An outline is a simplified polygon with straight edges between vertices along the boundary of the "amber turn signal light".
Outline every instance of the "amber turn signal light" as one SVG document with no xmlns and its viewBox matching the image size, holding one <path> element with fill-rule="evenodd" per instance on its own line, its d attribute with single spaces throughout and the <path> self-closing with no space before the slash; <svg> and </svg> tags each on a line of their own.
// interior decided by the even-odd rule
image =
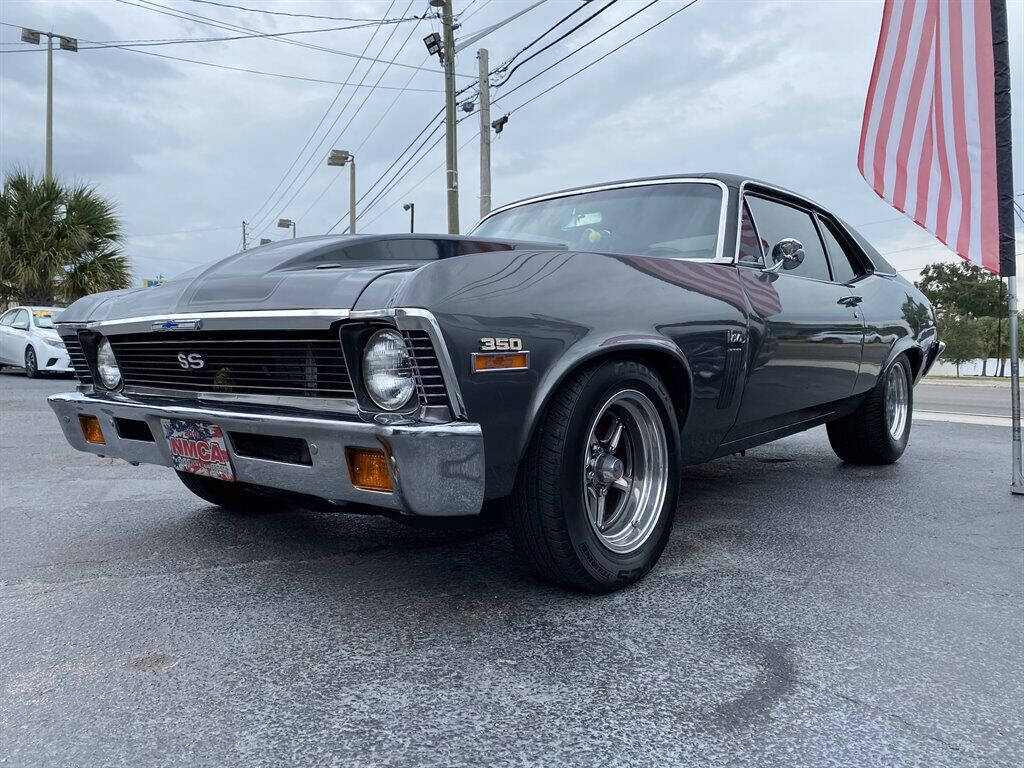
<svg viewBox="0 0 1024 768">
<path fill-rule="evenodd" d="M 524 352 L 498 353 L 476 353 L 473 357 L 473 369 L 474 373 L 499 370 L 519 370 L 528 368 L 528 353 Z"/>
<path fill-rule="evenodd" d="M 87 443 L 104 445 L 105 441 L 98 418 L 90 415 L 79 415 L 79 421 L 83 436 Z"/>
<path fill-rule="evenodd" d="M 388 461 L 384 452 L 380 450 L 348 447 L 345 451 L 351 480 L 354 487 L 367 490 L 391 492 L 393 488 L 387 465 Z"/>
</svg>

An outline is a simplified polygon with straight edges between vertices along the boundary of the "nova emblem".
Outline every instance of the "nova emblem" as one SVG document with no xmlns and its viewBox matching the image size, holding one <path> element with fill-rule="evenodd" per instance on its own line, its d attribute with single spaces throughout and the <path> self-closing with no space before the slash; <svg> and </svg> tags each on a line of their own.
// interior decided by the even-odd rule
<svg viewBox="0 0 1024 768">
<path fill-rule="evenodd" d="M 202 369 L 205 365 L 205 361 L 200 353 L 188 353 L 180 352 L 177 356 L 178 363 L 182 369 Z"/>
</svg>

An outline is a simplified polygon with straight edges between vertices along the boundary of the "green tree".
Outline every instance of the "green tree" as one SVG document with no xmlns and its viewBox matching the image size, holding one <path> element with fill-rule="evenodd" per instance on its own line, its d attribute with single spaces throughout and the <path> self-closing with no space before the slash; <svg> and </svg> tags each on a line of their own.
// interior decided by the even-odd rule
<svg viewBox="0 0 1024 768">
<path fill-rule="evenodd" d="M 981 326 L 982 321 L 968 316 L 957 316 L 945 311 L 940 311 L 937 315 L 937 324 L 940 339 L 947 344 L 942 358 L 956 365 L 956 375 L 960 377 L 960 366 L 964 363 L 981 357 L 983 352 L 983 330 Z"/>
<path fill-rule="evenodd" d="M 955 318 L 956 322 L 965 321 L 962 328 L 971 329 L 980 334 L 977 357 L 982 358 L 982 375 L 987 375 L 987 361 L 991 357 L 1001 360 L 1007 347 L 1007 302 L 1003 283 L 1000 278 L 966 261 L 955 263 L 944 263 L 929 265 L 923 269 L 917 285 L 933 304 L 937 312 L 946 316 L 948 325 Z M 951 361 L 949 349 L 943 357 Z"/>
<path fill-rule="evenodd" d="M 38 179 L 25 171 L 16 170 L 6 175 L 0 202 L 0 291 L 5 299 L 15 299 L 25 303 L 49 304 L 56 300 L 69 302 L 90 293 L 129 287 L 131 276 L 129 265 L 121 250 L 122 234 L 114 206 L 92 187 L 80 184 L 65 186 L 52 179 Z"/>
</svg>

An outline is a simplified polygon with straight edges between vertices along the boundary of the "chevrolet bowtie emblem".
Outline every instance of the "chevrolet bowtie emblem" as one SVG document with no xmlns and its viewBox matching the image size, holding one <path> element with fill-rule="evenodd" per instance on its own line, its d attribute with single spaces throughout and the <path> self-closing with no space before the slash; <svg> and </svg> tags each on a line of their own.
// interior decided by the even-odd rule
<svg viewBox="0 0 1024 768">
<path fill-rule="evenodd" d="M 150 329 L 155 332 L 199 330 L 201 326 L 201 319 L 194 319 L 174 320 L 168 319 L 168 320 L 153 322 Z"/>
</svg>

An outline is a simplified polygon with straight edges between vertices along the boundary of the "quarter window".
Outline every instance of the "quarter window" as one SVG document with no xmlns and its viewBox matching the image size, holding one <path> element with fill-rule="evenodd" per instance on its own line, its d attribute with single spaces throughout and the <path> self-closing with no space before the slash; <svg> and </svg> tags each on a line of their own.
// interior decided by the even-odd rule
<svg viewBox="0 0 1024 768">
<path fill-rule="evenodd" d="M 860 273 L 855 261 L 850 255 L 849 250 L 843 246 L 842 242 L 837 236 L 832 223 L 823 218 L 819 217 L 820 231 L 826 246 L 835 282 L 844 283 L 854 280 Z"/>
<path fill-rule="evenodd" d="M 805 255 L 803 262 L 797 267 L 782 273 L 820 280 L 829 281 L 831 277 L 824 249 L 812 216 L 806 211 L 789 205 L 759 197 L 749 196 L 747 201 L 765 252 L 767 261 L 771 261 L 771 251 L 778 242 L 788 238 L 797 240 L 802 244 Z"/>
</svg>

